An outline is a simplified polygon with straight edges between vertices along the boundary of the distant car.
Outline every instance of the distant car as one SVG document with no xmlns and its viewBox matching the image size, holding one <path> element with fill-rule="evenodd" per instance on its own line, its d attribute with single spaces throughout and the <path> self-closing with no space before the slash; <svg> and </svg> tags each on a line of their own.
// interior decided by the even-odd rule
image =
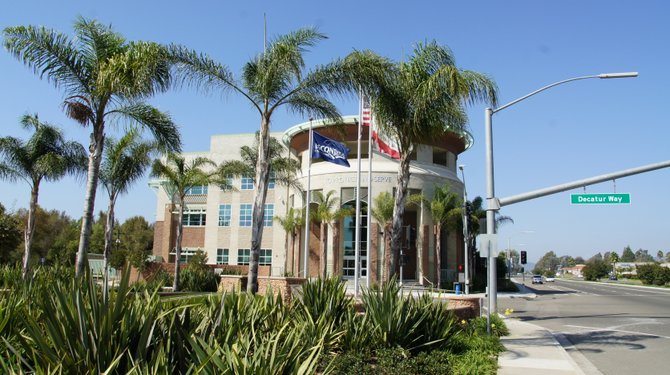
<svg viewBox="0 0 670 375">
<path fill-rule="evenodd" d="M 547 282 L 554 282 L 555 280 L 555 278 L 553 277 L 546 277 L 545 280 Z"/>
<path fill-rule="evenodd" d="M 532 284 L 543 284 L 543 279 L 541 275 L 533 275 L 532 278 Z"/>
<path fill-rule="evenodd" d="M 617 276 L 615 275 L 610 275 L 609 278 L 609 280 L 615 281 L 617 280 Z"/>
</svg>

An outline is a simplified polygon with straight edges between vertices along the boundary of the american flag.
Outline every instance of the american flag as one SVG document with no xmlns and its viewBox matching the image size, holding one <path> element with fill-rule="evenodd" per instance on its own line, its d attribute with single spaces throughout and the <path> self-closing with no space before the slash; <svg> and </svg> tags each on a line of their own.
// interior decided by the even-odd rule
<svg viewBox="0 0 670 375">
<path fill-rule="evenodd" d="M 375 124 L 372 123 L 371 102 L 369 97 L 365 95 L 361 95 L 361 106 L 362 110 L 361 115 L 361 121 L 363 126 L 369 126 L 372 131 L 371 135 L 377 146 L 378 150 L 390 156 L 395 159 L 400 159 L 400 154 L 397 148 L 396 142 L 383 136 L 383 134 L 379 134 Z"/>
<path fill-rule="evenodd" d="M 367 95 L 363 95 L 361 98 L 362 104 L 362 125 L 365 126 L 370 126 L 371 124 L 371 112 L 370 99 Z"/>
</svg>

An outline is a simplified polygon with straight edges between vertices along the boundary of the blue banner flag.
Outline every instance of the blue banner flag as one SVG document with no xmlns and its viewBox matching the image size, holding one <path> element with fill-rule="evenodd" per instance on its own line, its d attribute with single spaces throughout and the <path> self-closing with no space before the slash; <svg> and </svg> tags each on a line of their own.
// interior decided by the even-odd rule
<svg viewBox="0 0 670 375">
<path fill-rule="evenodd" d="M 349 148 L 338 142 L 321 135 L 313 130 L 312 158 L 320 158 L 326 161 L 348 167 L 351 167 L 347 159 L 349 151 Z"/>
</svg>

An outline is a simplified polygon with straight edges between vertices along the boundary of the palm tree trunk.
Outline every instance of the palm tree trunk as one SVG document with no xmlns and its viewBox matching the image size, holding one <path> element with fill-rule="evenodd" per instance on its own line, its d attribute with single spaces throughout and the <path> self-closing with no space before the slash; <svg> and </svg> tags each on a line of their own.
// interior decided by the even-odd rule
<svg viewBox="0 0 670 375">
<path fill-rule="evenodd" d="M 76 259 L 76 267 L 75 271 L 77 278 L 83 274 L 86 262 L 92 228 L 95 197 L 97 188 L 100 165 L 102 157 L 104 136 L 102 124 L 98 125 L 94 125 L 94 130 L 91 136 L 91 142 L 89 146 L 89 153 L 86 191 L 79 244 Z"/>
<path fill-rule="evenodd" d="M 109 260 L 111 253 L 115 215 L 114 209 L 116 197 L 117 196 L 116 192 L 111 192 L 108 206 L 105 231 L 105 238 L 103 256 L 103 298 L 106 303 L 108 296 L 109 270 Z"/>
<path fill-rule="evenodd" d="M 326 249 L 327 241 L 325 231 L 326 224 L 323 221 L 320 225 L 320 257 L 319 261 L 320 265 L 320 272 L 323 278 L 326 278 L 327 271 L 326 258 Z"/>
<path fill-rule="evenodd" d="M 264 208 L 267 192 L 267 186 L 269 175 L 269 127 L 270 125 L 269 118 L 264 115 L 261 120 L 261 124 L 259 138 L 258 155 L 255 180 L 256 186 L 252 216 L 252 234 L 250 259 L 248 276 L 247 291 L 255 294 L 258 290 L 258 274 L 260 247 L 262 242 L 263 228 Z"/>
<path fill-rule="evenodd" d="M 175 246 L 175 266 L 173 286 L 173 291 L 175 292 L 179 291 L 180 262 L 181 253 L 181 249 L 183 233 L 183 221 L 184 201 L 184 197 L 180 197 L 178 218 L 177 231 L 176 241 Z"/>
<path fill-rule="evenodd" d="M 442 226 L 439 222 L 437 225 L 436 223 L 435 238 L 436 260 L 436 265 L 437 273 L 436 277 L 437 289 L 441 288 L 441 228 Z"/>
<path fill-rule="evenodd" d="M 399 165 L 399 169 L 397 178 L 391 234 L 390 275 L 394 275 L 397 267 L 397 262 L 400 252 L 402 244 L 402 228 L 405 202 L 407 193 L 407 188 L 410 176 L 410 157 L 409 152 L 402 152 Z"/>
<path fill-rule="evenodd" d="M 37 206 L 39 190 L 39 181 L 33 183 L 33 187 L 31 190 L 31 195 L 27 220 L 25 233 L 24 234 L 24 254 L 22 272 L 23 280 L 27 280 L 29 272 L 29 264 L 31 253 L 31 247 L 35 223 L 35 218 Z"/>
</svg>

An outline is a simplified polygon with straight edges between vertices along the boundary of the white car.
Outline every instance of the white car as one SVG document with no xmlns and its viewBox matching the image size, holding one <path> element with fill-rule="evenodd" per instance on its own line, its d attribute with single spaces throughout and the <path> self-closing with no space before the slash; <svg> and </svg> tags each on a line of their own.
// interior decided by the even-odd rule
<svg viewBox="0 0 670 375">
<path fill-rule="evenodd" d="M 553 277 L 546 277 L 545 280 L 547 282 L 554 282 L 555 280 L 555 278 Z"/>
<path fill-rule="evenodd" d="M 532 284 L 543 284 L 543 277 L 540 275 L 533 275 L 532 278 Z"/>
</svg>

